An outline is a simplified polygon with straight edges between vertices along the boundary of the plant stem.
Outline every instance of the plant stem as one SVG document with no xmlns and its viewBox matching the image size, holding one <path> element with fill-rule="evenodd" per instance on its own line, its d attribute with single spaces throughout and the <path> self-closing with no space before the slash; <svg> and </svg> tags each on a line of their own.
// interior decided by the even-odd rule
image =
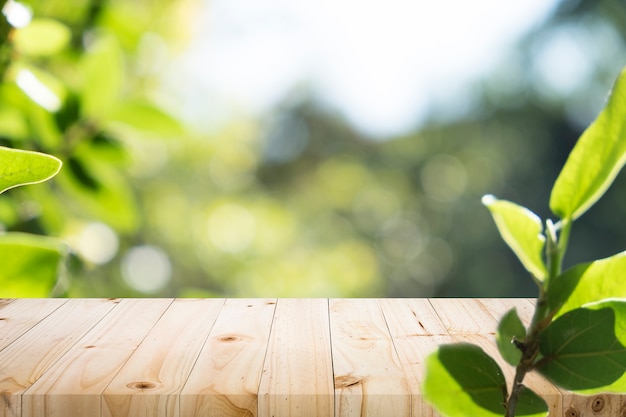
<svg viewBox="0 0 626 417">
<path fill-rule="evenodd" d="M 509 397 L 505 406 L 506 412 L 505 417 L 514 417 L 518 401 L 523 389 L 522 383 L 527 373 L 533 370 L 539 350 L 539 334 L 551 323 L 554 313 L 550 309 L 548 301 L 547 290 L 552 280 L 560 275 L 562 270 L 562 261 L 568 244 L 572 221 L 564 218 L 558 239 L 556 235 L 556 230 L 551 222 L 547 223 L 546 257 L 549 274 L 540 289 L 540 293 L 537 299 L 533 317 L 522 347 L 522 356 L 516 368 L 516 372 Z"/>
</svg>

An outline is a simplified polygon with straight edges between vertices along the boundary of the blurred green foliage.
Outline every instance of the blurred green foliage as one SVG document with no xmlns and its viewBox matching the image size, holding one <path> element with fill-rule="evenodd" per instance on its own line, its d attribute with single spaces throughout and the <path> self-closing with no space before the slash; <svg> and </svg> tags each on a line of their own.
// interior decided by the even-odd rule
<svg viewBox="0 0 626 417">
<path fill-rule="evenodd" d="M 522 201 L 544 218 L 549 189 L 578 135 L 603 105 L 603 96 L 625 61 L 624 42 L 626 19 L 618 1 L 563 1 L 553 16 L 519 44 L 484 81 L 470 87 L 469 110 L 457 111 L 463 101 L 436 106 L 426 127 L 402 137 L 373 141 L 308 97 L 286 99 L 284 105 L 262 120 L 240 117 L 218 131 L 200 132 L 182 124 L 157 88 L 164 61 L 175 59 L 185 45 L 197 3 L 192 0 L 79 0 L 23 0 L 33 18 L 24 28 L 0 27 L 9 36 L 0 53 L 0 145 L 42 151 L 59 157 L 65 164 L 60 174 L 48 183 L 12 190 L 0 196 L 0 223 L 4 229 L 59 237 L 70 247 L 66 276 L 54 295 L 83 296 L 533 296 L 536 288 L 520 275 L 514 256 L 502 248 L 479 198 L 488 191 L 510 200 Z M 590 70 L 584 84 L 565 92 L 552 89 L 536 59 L 562 31 L 585 38 Z M 618 250 L 625 226 L 618 218 L 602 215 L 582 220 L 570 245 L 571 263 L 598 258 Z M 596 210 L 625 206 L 619 192 L 625 185 L 620 178 Z M 584 245 L 577 246 L 591 228 L 596 230 Z"/>
</svg>

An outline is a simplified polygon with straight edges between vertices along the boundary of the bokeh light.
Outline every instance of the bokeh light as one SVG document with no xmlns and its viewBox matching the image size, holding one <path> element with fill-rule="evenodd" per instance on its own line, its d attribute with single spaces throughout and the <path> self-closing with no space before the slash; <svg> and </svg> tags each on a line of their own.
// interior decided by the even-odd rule
<svg viewBox="0 0 626 417">
<path fill-rule="evenodd" d="M 77 251 L 83 258 L 90 262 L 100 265 L 107 263 L 113 259 L 118 252 L 119 244 L 119 240 L 117 235 L 113 229 L 104 223 L 97 222 L 93 222 L 87 224 L 79 230 L 77 234 L 69 238 Z"/>
<path fill-rule="evenodd" d="M 153 293 L 158 291 L 168 284 L 171 278 L 172 267 L 168 256 L 164 251 L 157 247 L 149 245 L 144 245 L 131 248 L 126 252 L 122 261 L 121 268 L 122 275 L 125 282 L 134 289 L 144 293 Z"/>
</svg>

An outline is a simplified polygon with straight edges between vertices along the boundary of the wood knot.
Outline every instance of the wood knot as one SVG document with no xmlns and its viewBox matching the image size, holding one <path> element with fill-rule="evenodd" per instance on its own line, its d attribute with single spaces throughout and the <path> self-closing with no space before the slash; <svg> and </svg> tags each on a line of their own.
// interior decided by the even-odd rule
<svg viewBox="0 0 626 417">
<path fill-rule="evenodd" d="M 156 384 L 152 382 L 140 381 L 138 382 L 132 382 L 128 384 L 127 385 L 128 388 L 141 390 L 152 389 L 156 388 Z"/>
<path fill-rule="evenodd" d="M 353 386 L 358 384 L 361 383 L 361 379 L 348 375 L 344 375 L 346 376 L 338 376 L 334 378 L 335 388 L 345 388 Z"/>
<path fill-rule="evenodd" d="M 606 404 L 606 400 L 604 396 L 597 396 L 592 399 L 591 408 L 594 413 L 600 412 L 604 409 Z"/>
<path fill-rule="evenodd" d="M 218 341 L 227 343 L 234 342 L 240 340 L 240 338 L 236 336 L 232 335 L 228 335 L 226 336 L 222 336 L 217 338 Z"/>
<path fill-rule="evenodd" d="M 569 408 L 568 408 L 564 415 L 566 417 L 578 417 L 580 416 L 578 411 L 575 408 L 571 407 Z"/>
</svg>

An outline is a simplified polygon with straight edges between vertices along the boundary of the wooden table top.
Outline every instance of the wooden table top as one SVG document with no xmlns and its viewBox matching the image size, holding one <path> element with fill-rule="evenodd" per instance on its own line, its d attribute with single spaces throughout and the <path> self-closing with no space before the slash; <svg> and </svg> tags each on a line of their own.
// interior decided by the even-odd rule
<svg viewBox="0 0 626 417">
<path fill-rule="evenodd" d="M 513 306 L 527 325 L 534 309 L 534 300 L 526 299 L 0 299 L 0 417 L 96 417 L 139 416 L 172 417 L 207 416 L 314 417 L 367 416 L 378 417 L 437 416 L 421 397 L 420 386 L 424 376 L 424 358 L 441 343 L 476 342 L 499 361 L 510 382 L 514 370 L 500 359 L 494 339 L 497 320 Z M 551 416 L 622 416 L 623 398 L 615 395 L 584 397 L 561 391 L 537 376 L 530 375 L 526 384 L 543 396 L 551 407 Z M 597 401 L 604 401 L 598 412 Z"/>
</svg>

